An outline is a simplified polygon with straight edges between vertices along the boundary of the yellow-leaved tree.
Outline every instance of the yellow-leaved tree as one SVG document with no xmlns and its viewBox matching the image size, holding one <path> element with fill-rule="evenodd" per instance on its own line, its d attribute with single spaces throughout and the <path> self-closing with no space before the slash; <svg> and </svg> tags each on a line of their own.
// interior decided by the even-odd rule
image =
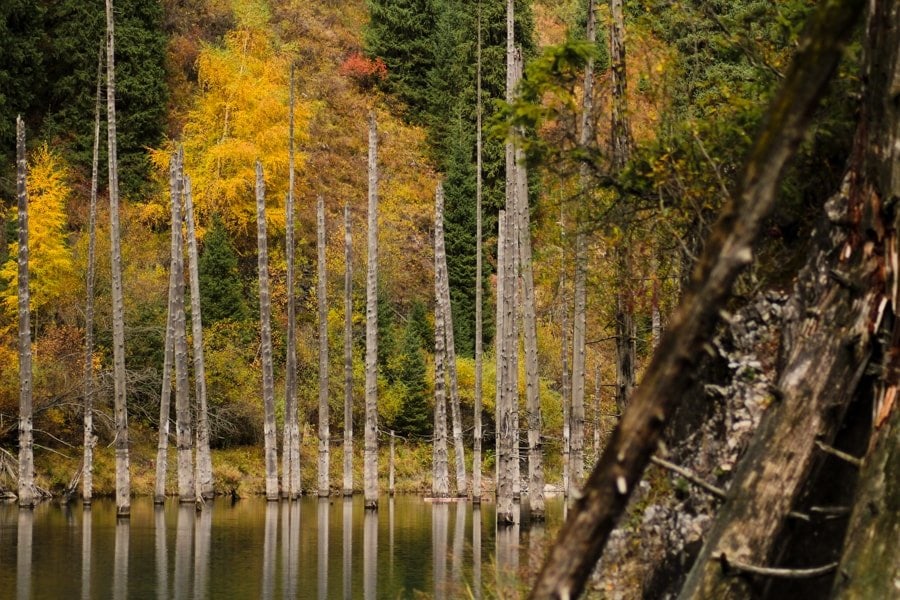
<svg viewBox="0 0 900 600">
<path fill-rule="evenodd" d="M 66 242 L 66 201 L 71 192 L 68 181 L 69 170 L 65 162 L 44 143 L 38 147 L 29 163 L 27 186 L 29 209 L 29 275 L 30 305 L 32 314 L 37 314 L 60 298 L 72 284 L 73 262 L 72 253 Z M 12 242 L 9 247 L 9 259 L 0 270 L 2 297 L 0 312 L 2 316 L 2 330 L 15 326 L 17 311 L 17 294 L 18 278 L 16 257 L 18 252 L 18 242 Z M 15 219 L 16 206 L 12 206 L 10 218 Z"/>
</svg>

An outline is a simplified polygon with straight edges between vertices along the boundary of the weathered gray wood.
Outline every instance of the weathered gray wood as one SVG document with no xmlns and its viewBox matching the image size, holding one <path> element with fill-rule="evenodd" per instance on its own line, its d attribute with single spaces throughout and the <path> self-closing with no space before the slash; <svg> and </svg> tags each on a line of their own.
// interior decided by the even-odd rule
<svg viewBox="0 0 900 600">
<path fill-rule="evenodd" d="M 113 334 L 114 378 L 114 411 L 116 434 L 116 496 L 117 514 L 121 517 L 128 517 L 130 513 L 130 465 L 127 417 L 123 284 L 122 279 L 122 261 L 119 206 L 116 123 L 115 42 L 113 0 L 106 0 L 107 51 L 107 127 L 110 222 L 111 287 Z"/>
<path fill-rule="evenodd" d="M 345 265 L 344 298 L 344 418 L 343 473 L 343 495 L 348 496 L 353 494 L 353 379 L 352 346 L 353 342 L 352 325 L 353 308 L 352 297 L 352 243 L 349 205 L 345 204 L 344 209 L 344 247 Z"/>
<path fill-rule="evenodd" d="M 507 233 L 509 224 L 506 211 L 501 209 L 498 216 L 498 269 L 496 351 L 497 371 L 497 387 L 495 404 L 496 442 L 496 482 L 497 522 L 507 524 L 513 522 L 513 512 L 511 458 L 511 416 L 508 404 L 509 368 L 509 357 L 508 320 L 510 307 L 508 258 L 510 253 Z"/>
<path fill-rule="evenodd" d="M 562 428 L 562 445 L 563 489 L 564 496 L 568 498 L 570 494 L 570 480 L 571 410 L 569 358 L 569 308 L 566 253 L 565 226 L 561 214 L 561 238 L 559 295 L 560 313 L 561 352 L 561 398 L 563 419 Z"/>
<path fill-rule="evenodd" d="M 483 191 L 482 123 L 483 111 L 481 87 L 482 57 L 481 2 L 479 0 L 477 22 L 476 95 L 476 256 L 475 343 L 475 361 L 473 455 L 472 478 L 472 493 L 473 503 L 478 504 L 481 500 L 482 487 L 481 476 L 483 431 L 482 426 L 483 364 L 483 233 L 482 201 Z"/>
<path fill-rule="evenodd" d="M 378 349 L 377 326 L 378 234 L 378 188 L 377 151 L 377 129 L 375 112 L 369 113 L 368 124 L 369 147 L 368 154 L 368 245 L 367 270 L 366 339 L 365 421 L 364 442 L 364 500 L 366 508 L 376 509 L 378 504 L 377 439 L 377 353 Z"/>
<path fill-rule="evenodd" d="M 444 283 L 445 271 L 441 262 L 446 260 L 442 239 L 444 198 L 441 184 L 439 182 L 435 199 L 435 233 L 434 250 L 435 272 L 435 381 L 434 385 L 435 395 L 433 441 L 433 472 L 432 497 L 445 498 L 449 496 L 449 475 L 447 439 L 446 397 L 447 327 L 446 315 L 450 311 L 445 308 Z"/>
<path fill-rule="evenodd" d="M 292 63 L 290 75 L 289 116 L 289 184 L 285 207 L 286 223 L 286 246 L 287 272 L 286 276 L 288 321 L 287 334 L 285 386 L 285 420 L 283 434 L 282 465 L 282 489 L 292 499 L 299 497 L 300 493 L 299 425 L 298 420 L 297 394 L 296 321 L 294 215 L 295 159 L 294 128 L 295 88 L 294 80 L 295 67 Z"/>
<path fill-rule="evenodd" d="M 324 198 L 320 195 L 317 199 L 317 289 L 318 311 L 319 376 L 318 411 L 318 497 L 327 497 L 330 493 L 330 441 L 328 388 L 329 384 L 328 345 L 328 312 L 326 292 L 325 235 L 325 213 Z"/>
<path fill-rule="evenodd" d="M 500 441 L 499 446 L 503 453 L 504 460 L 498 465 L 501 469 L 497 497 L 497 521 L 499 525 L 518 523 L 513 503 L 516 490 L 516 481 L 518 456 L 517 452 L 518 432 L 515 421 L 514 404 L 518 404 L 516 381 L 514 374 L 517 369 L 517 340 L 515 336 L 515 290 L 517 281 L 514 275 L 514 267 L 517 257 L 514 238 L 516 217 L 514 204 L 511 210 L 504 211 L 504 252 L 503 329 L 501 345 L 501 364 L 503 372 L 502 403 L 497 414 L 497 428 Z"/>
<path fill-rule="evenodd" d="M 389 480 L 388 487 L 389 495 L 393 496 L 395 492 L 395 437 L 394 432 L 392 429 L 389 434 L 390 436 L 389 459 Z"/>
<path fill-rule="evenodd" d="M 277 458 L 277 447 L 274 396 L 274 381 L 272 357 L 271 318 L 267 249 L 267 226 L 265 212 L 265 187 L 262 164 L 256 161 L 256 197 L 259 289 L 262 370 L 263 379 L 262 388 L 264 411 L 264 433 L 266 480 L 266 496 L 268 501 L 276 501 L 279 497 Z"/>
<path fill-rule="evenodd" d="M 27 161 L 25 145 L 25 127 L 20 115 L 16 120 L 17 130 L 16 146 L 17 159 L 18 269 L 17 273 L 18 317 L 19 399 L 19 416 L 18 435 L 19 439 L 18 502 L 20 507 L 31 508 L 35 503 L 33 445 L 33 379 L 30 318 L 29 267 L 29 232 L 27 178 Z"/>
<path fill-rule="evenodd" d="M 103 64 L 104 44 L 100 44 L 98 52 L 97 84 L 96 91 L 94 133 L 92 156 L 92 170 L 89 212 L 87 269 L 86 284 L 84 394 L 83 424 L 84 428 L 83 453 L 82 496 L 84 505 L 91 505 L 93 492 L 93 450 L 95 443 L 95 437 L 93 433 L 93 400 L 94 390 L 93 367 L 94 317 L 94 298 L 96 239 L 97 200 L 99 183 L 99 150 L 101 123 Z"/>
<path fill-rule="evenodd" d="M 773 205 L 780 176 L 800 143 L 810 117 L 842 54 L 843 43 L 852 30 L 863 4 L 860 0 L 826 2 L 815 11 L 779 93 L 771 104 L 767 123 L 753 146 L 733 198 L 725 206 L 700 259 L 690 287 L 672 317 L 670 325 L 644 375 L 643 381 L 629 404 L 600 459 L 547 558 L 531 594 L 532 598 L 577 598 L 581 590 L 658 443 L 665 422 L 694 374 L 698 351 L 717 323 L 719 310 L 740 271 L 752 260 L 752 245 Z"/>
<path fill-rule="evenodd" d="M 602 417 L 602 399 L 601 366 L 598 359 L 595 369 L 595 375 L 594 408 L 593 431 L 593 444 L 594 458 L 599 457 L 600 445 L 600 433 Z"/>
</svg>

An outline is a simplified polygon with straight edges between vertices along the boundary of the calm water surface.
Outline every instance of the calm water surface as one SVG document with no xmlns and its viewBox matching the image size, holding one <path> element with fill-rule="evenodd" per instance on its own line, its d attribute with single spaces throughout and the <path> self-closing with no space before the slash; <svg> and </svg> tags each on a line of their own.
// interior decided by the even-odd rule
<svg viewBox="0 0 900 600">
<path fill-rule="evenodd" d="M 493 596 L 516 597 L 517 576 L 538 569 L 550 536 L 560 525 L 563 507 L 560 499 L 549 499 L 546 526 L 496 529 L 493 503 L 474 509 L 470 503 L 432 505 L 415 496 L 382 497 L 378 512 L 364 511 L 360 495 L 351 499 L 337 498 L 268 503 L 260 497 L 231 502 L 220 498 L 198 513 L 192 504 L 180 506 L 176 501 L 157 508 L 149 498 L 134 499 L 131 519 L 117 521 L 112 500 L 97 500 L 91 509 L 46 502 L 33 510 L 19 510 L 15 504 L 0 505 L 0 597 L 17 599 L 90 598 L 138 599 L 167 598 L 448 598 Z"/>
</svg>

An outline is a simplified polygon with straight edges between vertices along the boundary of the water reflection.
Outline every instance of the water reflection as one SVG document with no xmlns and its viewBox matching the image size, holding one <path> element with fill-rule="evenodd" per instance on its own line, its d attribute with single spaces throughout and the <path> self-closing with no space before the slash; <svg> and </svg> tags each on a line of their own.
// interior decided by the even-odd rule
<svg viewBox="0 0 900 600">
<path fill-rule="evenodd" d="M 364 509 L 363 555 L 363 574 L 364 596 L 365 600 L 373 600 L 378 597 L 377 592 L 378 580 L 377 576 L 378 526 L 378 514 L 376 510 Z"/>
<path fill-rule="evenodd" d="M 298 576 L 300 549 L 300 530 L 301 508 L 300 502 L 296 501 L 292 501 L 283 505 L 283 509 L 289 513 L 289 537 L 286 574 L 287 580 L 287 584 L 284 591 L 284 597 L 293 599 L 297 597 L 298 584 Z"/>
<path fill-rule="evenodd" d="M 128 567 L 130 539 L 130 519 L 126 518 L 118 518 L 116 522 L 115 537 L 115 555 L 113 579 L 113 598 L 116 600 L 124 600 L 128 598 Z"/>
<path fill-rule="evenodd" d="M 350 600 L 352 597 L 352 561 L 353 517 L 353 498 L 349 496 L 344 496 L 343 503 L 342 544 L 343 573 L 342 584 L 344 600 Z"/>
<path fill-rule="evenodd" d="M 207 597 L 209 570 L 210 543 L 212 528 L 212 506 L 206 503 L 201 512 L 196 514 L 195 519 L 194 579 L 194 599 L 201 599 Z"/>
<path fill-rule="evenodd" d="M 472 579 L 473 583 L 472 588 L 475 598 L 480 600 L 482 585 L 481 575 L 482 553 L 482 545 L 481 538 L 482 534 L 481 505 L 473 505 L 472 514 L 472 545 L 473 551 L 472 562 L 473 566 L 472 573 Z"/>
<path fill-rule="evenodd" d="M 83 507 L 82 538 L 81 556 L 82 566 L 81 578 L 82 588 L 81 600 L 88 600 L 91 596 L 91 571 L 92 567 L 91 563 L 92 557 L 92 513 L 90 505 Z"/>
<path fill-rule="evenodd" d="M 275 502 L 267 502 L 265 509 L 265 527 L 263 549 L 262 586 L 262 590 L 261 597 L 265 600 L 271 600 L 274 596 L 276 557 L 276 549 L 278 526 L 278 518 L 279 504 Z"/>
<path fill-rule="evenodd" d="M 175 544 L 174 586 L 173 593 L 174 599 L 189 598 L 191 590 L 191 580 L 193 560 L 193 538 L 195 522 L 195 508 L 193 504 L 185 503 L 179 503 L 177 511 L 177 520 Z"/>
<path fill-rule="evenodd" d="M 317 560 L 318 588 L 318 599 L 323 600 L 328 599 L 328 563 L 329 549 L 328 545 L 329 537 L 329 519 L 330 501 L 328 497 L 318 498 L 317 515 L 317 542 L 318 556 Z"/>
<path fill-rule="evenodd" d="M 17 534 L 17 596 L 19 600 L 28 600 L 31 596 L 32 547 L 32 538 L 34 518 L 34 511 L 29 508 L 20 508 L 18 513 Z"/>
<path fill-rule="evenodd" d="M 447 528 L 449 516 L 449 505 L 445 503 L 435 503 L 432 510 L 432 544 L 433 562 L 434 596 L 437 600 L 441 600 L 446 597 L 445 593 L 447 584 L 446 577 L 446 570 Z"/>
</svg>

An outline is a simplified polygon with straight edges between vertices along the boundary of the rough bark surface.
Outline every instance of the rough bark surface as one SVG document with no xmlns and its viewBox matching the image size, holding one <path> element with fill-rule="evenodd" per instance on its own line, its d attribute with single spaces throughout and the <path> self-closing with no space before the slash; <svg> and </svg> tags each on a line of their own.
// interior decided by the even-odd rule
<svg viewBox="0 0 900 600">
<path fill-rule="evenodd" d="M 290 78 L 289 111 L 289 184 L 285 207 L 286 229 L 286 248 L 287 270 L 286 278 L 288 315 L 285 384 L 285 421 L 283 433 L 282 465 L 283 489 L 291 499 L 299 497 L 301 490 L 300 482 L 299 429 L 297 403 L 297 394 L 296 319 L 295 278 L 294 203 L 295 171 L 294 121 L 295 94 L 294 77 L 295 69 L 292 63 Z"/>
<path fill-rule="evenodd" d="M 482 488 L 481 475 L 483 434 L 482 429 L 483 359 L 483 231 L 482 204 L 483 188 L 482 171 L 483 167 L 482 146 L 482 119 L 483 115 L 481 85 L 481 50 L 482 42 L 481 19 L 481 5 L 480 0 L 478 5 L 476 63 L 476 255 L 475 342 L 475 367 L 473 431 L 472 493 L 473 503 L 478 504 L 481 500 Z"/>
<path fill-rule="evenodd" d="M 509 366 L 508 320 L 510 315 L 510 303 L 508 265 L 509 249 L 508 234 L 509 220 L 505 210 L 500 210 L 498 217 L 498 256 L 497 325 L 496 341 L 497 345 L 497 359 L 496 418 L 496 451 L 496 484 L 497 520 L 498 524 L 508 524 L 513 522 L 512 475 L 511 470 L 511 416 L 508 404 Z"/>
<path fill-rule="evenodd" d="M 348 496 L 353 494 L 353 372 L 352 355 L 353 347 L 352 318 L 353 314 L 352 291 L 352 241 L 349 204 L 344 206 L 344 245 L 345 267 L 344 290 L 344 433 L 343 460 L 343 495 Z"/>
<path fill-rule="evenodd" d="M 368 156 L 368 242 L 367 275 L 366 332 L 366 356 L 364 456 L 364 499 L 366 508 L 376 509 L 378 502 L 377 441 L 378 426 L 377 421 L 377 355 L 378 349 L 377 326 L 378 236 L 378 188 L 377 151 L 377 134 L 375 111 L 369 113 L 368 126 L 369 147 Z"/>
<path fill-rule="evenodd" d="M 18 430 L 19 444 L 18 503 L 20 507 L 31 508 L 35 503 L 33 445 L 33 380 L 30 315 L 29 272 L 29 230 L 27 184 L 27 162 L 25 146 L 25 128 L 22 119 L 17 117 L 17 168 L 18 262 L 18 347 L 19 369 L 19 423 Z"/>
<path fill-rule="evenodd" d="M 753 147 L 736 191 L 717 222 L 693 276 L 691 286 L 671 319 L 671 324 L 644 375 L 644 379 L 613 435 L 550 553 L 533 590 L 532 598 L 557 598 L 579 596 L 589 574 L 656 447 L 665 422 L 693 376 L 699 348 L 710 335 L 719 317 L 718 311 L 739 273 L 752 259 L 752 245 L 772 207 L 781 173 L 796 151 L 812 113 L 841 56 L 844 43 L 862 7 L 858 0 L 827 2 L 814 13 L 780 91 L 771 105 L 764 128 Z"/>
<path fill-rule="evenodd" d="M 318 411 L 318 496 L 327 497 L 330 493 L 330 442 L 328 388 L 329 383 L 328 368 L 328 336 L 325 253 L 326 249 L 325 238 L 325 213 L 324 198 L 320 195 L 317 200 L 317 289 L 318 311 L 319 376 L 318 380 L 319 388 L 318 398 L 319 402 Z"/>
<path fill-rule="evenodd" d="M 449 486 L 446 405 L 446 331 L 447 326 L 445 316 L 447 312 L 444 308 L 443 285 L 444 270 L 439 266 L 442 258 L 443 247 L 438 245 L 437 236 L 438 223 L 443 221 L 443 194 L 438 192 L 436 202 L 435 225 L 436 230 L 435 241 L 435 294 L 436 298 L 435 319 L 435 378 L 434 382 L 435 398 L 433 436 L 433 473 L 432 496 L 439 498 L 449 497 Z"/>
<path fill-rule="evenodd" d="M 609 4 L 611 21 L 610 32 L 610 56 L 613 97 L 611 116 L 611 143 L 612 147 L 611 158 L 611 167 L 613 172 L 619 172 L 627 162 L 632 139 L 629 119 L 627 115 L 627 88 L 626 65 L 625 32 L 623 0 L 610 0 Z"/>
<path fill-rule="evenodd" d="M 277 449 L 274 395 L 274 385 L 270 315 L 271 315 L 268 269 L 267 246 L 267 227 L 265 213 L 265 187 L 261 162 L 256 162 L 256 197 L 259 289 L 262 368 L 263 374 L 262 389 L 264 409 L 264 434 L 266 477 L 266 496 L 268 501 L 276 501 L 279 497 L 277 459 Z"/>
<path fill-rule="evenodd" d="M 111 288 L 113 333 L 114 381 L 114 411 L 116 434 L 115 442 L 116 468 L 116 496 L 117 514 L 121 517 L 130 516 L 130 472 L 129 441 L 127 419 L 124 316 L 120 228 L 116 123 L 115 44 L 113 0 L 106 0 L 106 17 L 107 113 L 108 170 L 109 180 L 110 224 Z"/>
</svg>

